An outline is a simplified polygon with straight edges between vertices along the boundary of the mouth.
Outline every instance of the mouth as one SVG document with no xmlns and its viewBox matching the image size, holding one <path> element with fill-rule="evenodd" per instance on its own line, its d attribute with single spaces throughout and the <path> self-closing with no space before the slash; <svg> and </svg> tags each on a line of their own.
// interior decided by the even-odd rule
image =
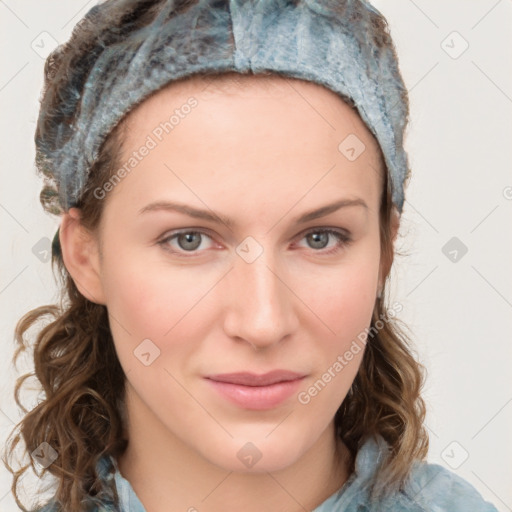
<svg viewBox="0 0 512 512">
<path fill-rule="evenodd" d="M 305 375 L 292 372 L 277 371 L 261 375 L 243 373 L 218 375 L 207 377 L 206 380 L 217 393 L 231 403 L 241 408 L 251 410 L 265 410 L 274 408 L 286 402 L 298 389 Z"/>
<path fill-rule="evenodd" d="M 246 372 L 240 372 L 211 375 L 206 377 L 206 378 L 214 381 L 247 386 L 268 386 L 276 383 L 293 381 L 305 377 L 305 374 L 291 371 L 278 369 L 262 374 L 257 374 Z"/>
</svg>

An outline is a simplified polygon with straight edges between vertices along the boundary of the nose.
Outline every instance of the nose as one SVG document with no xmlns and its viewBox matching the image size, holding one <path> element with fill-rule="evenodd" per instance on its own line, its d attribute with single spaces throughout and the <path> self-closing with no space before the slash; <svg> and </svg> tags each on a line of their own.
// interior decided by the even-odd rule
<svg viewBox="0 0 512 512">
<path fill-rule="evenodd" d="M 234 267 L 227 277 L 227 286 L 226 295 L 228 302 L 228 312 L 225 318 L 225 333 L 233 339 L 242 339 L 257 350 L 275 345 L 295 331 L 298 321 L 294 307 L 297 299 L 287 282 L 287 273 L 281 267 L 276 265 L 270 251 L 265 250 L 255 261 L 249 263 L 242 258 L 236 257 Z"/>
</svg>

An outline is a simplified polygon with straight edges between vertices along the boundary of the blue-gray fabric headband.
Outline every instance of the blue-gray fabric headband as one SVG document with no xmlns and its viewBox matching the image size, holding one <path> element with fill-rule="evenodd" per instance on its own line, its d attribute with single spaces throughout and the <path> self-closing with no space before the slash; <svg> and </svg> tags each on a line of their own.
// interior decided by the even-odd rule
<svg viewBox="0 0 512 512">
<path fill-rule="evenodd" d="M 404 200 L 404 181 L 407 175 L 408 161 L 403 146 L 403 133 L 407 118 L 406 91 L 393 50 L 377 42 L 373 24 L 380 13 L 365 0 L 223 0 L 199 0 L 182 12 L 174 14 L 175 1 L 162 2 L 156 17 L 147 25 L 127 33 L 114 44 L 105 45 L 98 54 L 84 78 L 85 83 L 72 83 L 72 93 L 67 95 L 65 110 L 76 117 L 74 123 L 61 122 L 50 135 L 36 138 L 37 157 L 58 184 L 60 205 L 66 210 L 76 205 L 85 186 L 89 170 L 96 159 L 102 142 L 119 121 L 136 105 L 171 81 L 205 71 L 252 73 L 270 72 L 314 82 L 325 86 L 353 105 L 380 145 L 390 177 L 393 202 L 401 213 Z M 111 0 L 93 7 L 85 16 L 90 19 L 101 17 L 105 4 L 120 8 L 129 4 L 126 0 Z M 41 111 L 38 123 L 44 123 L 45 112 Z"/>
</svg>

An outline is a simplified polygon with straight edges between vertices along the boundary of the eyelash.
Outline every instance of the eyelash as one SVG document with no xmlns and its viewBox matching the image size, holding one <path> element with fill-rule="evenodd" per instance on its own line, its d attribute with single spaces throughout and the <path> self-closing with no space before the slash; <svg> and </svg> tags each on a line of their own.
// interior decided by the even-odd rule
<svg viewBox="0 0 512 512">
<path fill-rule="evenodd" d="M 313 251 L 323 255 L 328 256 L 336 254 L 353 241 L 350 236 L 344 232 L 328 228 L 315 228 L 306 232 L 301 239 L 304 238 L 313 233 L 319 234 L 327 233 L 335 236 L 339 241 L 335 247 L 322 253 L 322 249 Z M 189 234 L 191 233 L 204 235 L 209 238 L 213 238 L 209 234 L 203 231 L 189 229 L 191 230 L 183 230 L 170 234 L 158 242 L 156 242 L 166 250 L 179 257 L 193 257 L 198 251 L 187 251 L 191 255 L 186 255 L 181 251 L 170 249 L 168 243 L 179 236 L 185 234 Z"/>
</svg>

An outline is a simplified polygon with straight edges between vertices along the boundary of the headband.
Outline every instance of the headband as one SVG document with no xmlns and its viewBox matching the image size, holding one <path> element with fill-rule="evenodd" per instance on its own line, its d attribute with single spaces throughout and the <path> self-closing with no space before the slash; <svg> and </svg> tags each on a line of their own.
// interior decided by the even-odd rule
<svg viewBox="0 0 512 512">
<path fill-rule="evenodd" d="M 172 81 L 202 72 L 274 73 L 321 84 L 336 93 L 357 111 L 380 145 L 391 183 L 392 200 L 401 214 L 404 198 L 404 183 L 408 168 L 407 155 L 403 147 L 403 137 L 408 113 L 407 92 L 398 68 L 397 58 L 392 43 L 375 32 L 375 26 L 382 26 L 382 15 L 365 0 L 201 0 L 176 14 L 176 1 L 163 1 L 148 24 L 121 33 L 119 28 L 111 29 L 109 38 L 116 29 L 118 34 L 112 43 L 98 42 L 91 52 L 75 65 L 77 75 L 70 74 L 67 94 L 62 94 L 61 112 L 68 113 L 52 124 L 44 117 L 48 115 L 42 108 L 37 124 L 46 128 L 36 135 L 36 159 L 58 185 L 60 205 L 66 210 L 76 205 L 85 186 L 89 170 L 97 158 L 101 145 L 109 133 L 128 112 L 151 94 Z M 133 0 L 112 0 L 93 6 L 83 19 L 91 23 L 104 18 L 109 9 L 126 9 Z M 75 120 L 68 124 L 70 116 Z"/>
</svg>

